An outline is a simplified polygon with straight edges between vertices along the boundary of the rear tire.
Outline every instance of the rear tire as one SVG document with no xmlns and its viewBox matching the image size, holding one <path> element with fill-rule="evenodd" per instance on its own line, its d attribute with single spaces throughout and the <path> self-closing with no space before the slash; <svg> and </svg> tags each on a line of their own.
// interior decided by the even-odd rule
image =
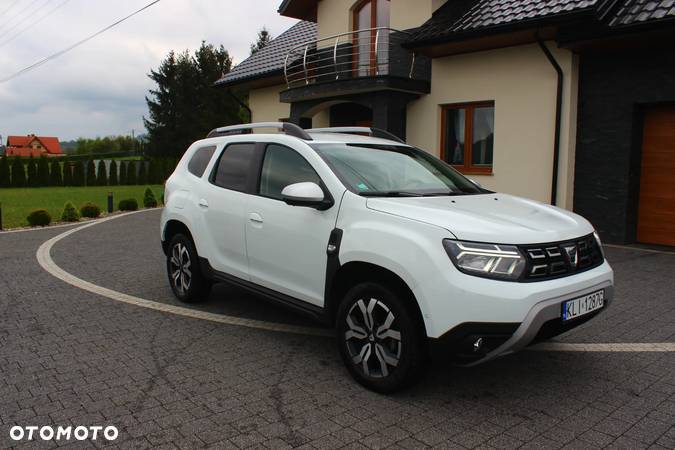
<svg viewBox="0 0 675 450">
<path fill-rule="evenodd" d="M 166 262 L 168 278 L 174 295 L 181 301 L 187 303 L 192 303 L 203 299 L 208 296 L 212 283 L 202 274 L 199 262 L 199 258 L 192 239 L 185 235 L 181 234 L 175 234 L 170 242 Z"/>
<path fill-rule="evenodd" d="M 380 393 L 390 393 L 408 387 L 418 379 L 427 360 L 425 356 L 423 330 L 408 309 L 400 295 L 385 286 L 375 283 L 362 283 L 351 289 L 345 296 L 338 309 L 337 318 L 337 339 L 340 353 L 344 363 L 354 379 L 367 388 Z"/>
</svg>

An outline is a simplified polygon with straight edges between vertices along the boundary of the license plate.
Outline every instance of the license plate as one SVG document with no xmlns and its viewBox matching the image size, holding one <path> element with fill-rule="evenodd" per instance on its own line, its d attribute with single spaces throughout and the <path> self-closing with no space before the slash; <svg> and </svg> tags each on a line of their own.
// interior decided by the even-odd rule
<svg viewBox="0 0 675 450">
<path fill-rule="evenodd" d="M 562 305 L 562 318 L 563 322 L 571 320 L 601 309 L 604 305 L 604 289 L 578 298 L 563 302 Z"/>
</svg>

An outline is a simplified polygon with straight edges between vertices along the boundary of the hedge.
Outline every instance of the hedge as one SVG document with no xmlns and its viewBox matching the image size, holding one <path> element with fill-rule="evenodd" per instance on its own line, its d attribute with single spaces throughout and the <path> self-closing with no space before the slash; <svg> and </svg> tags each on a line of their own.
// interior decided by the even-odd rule
<svg viewBox="0 0 675 450">
<path fill-rule="evenodd" d="M 132 198 L 128 199 L 124 199 L 120 201 L 118 205 L 118 209 L 121 211 L 136 211 L 138 208 L 138 203 L 136 199 Z"/>
<path fill-rule="evenodd" d="M 46 226 L 50 224 L 52 219 L 49 213 L 43 209 L 39 209 L 41 210 L 36 210 L 30 213 L 27 218 L 28 223 L 32 226 Z"/>
</svg>

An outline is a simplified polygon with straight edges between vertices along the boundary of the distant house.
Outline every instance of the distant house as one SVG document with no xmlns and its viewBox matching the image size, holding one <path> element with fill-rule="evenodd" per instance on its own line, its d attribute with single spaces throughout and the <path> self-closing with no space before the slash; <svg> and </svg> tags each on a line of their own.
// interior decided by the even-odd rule
<svg viewBox="0 0 675 450">
<path fill-rule="evenodd" d="M 5 152 L 7 156 L 35 157 L 46 156 L 59 156 L 63 154 L 58 138 L 54 137 L 38 136 L 32 134 L 25 136 L 8 136 L 6 149 Z"/>
</svg>

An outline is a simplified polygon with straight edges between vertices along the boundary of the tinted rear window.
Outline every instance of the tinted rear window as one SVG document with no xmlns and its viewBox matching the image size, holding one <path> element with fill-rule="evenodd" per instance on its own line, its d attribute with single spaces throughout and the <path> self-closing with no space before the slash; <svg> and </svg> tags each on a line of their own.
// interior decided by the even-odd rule
<svg viewBox="0 0 675 450">
<path fill-rule="evenodd" d="M 188 164 L 188 171 L 197 177 L 201 177 L 206 169 L 215 151 L 216 146 L 209 146 L 197 149 L 190 160 Z"/>
<path fill-rule="evenodd" d="M 219 160 L 213 178 L 213 183 L 220 187 L 238 191 L 246 191 L 252 174 L 252 166 L 255 159 L 255 144 L 249 143 L 244 143 L 240 144 L 232 144 L 226 147 Z"/>
</svg>

